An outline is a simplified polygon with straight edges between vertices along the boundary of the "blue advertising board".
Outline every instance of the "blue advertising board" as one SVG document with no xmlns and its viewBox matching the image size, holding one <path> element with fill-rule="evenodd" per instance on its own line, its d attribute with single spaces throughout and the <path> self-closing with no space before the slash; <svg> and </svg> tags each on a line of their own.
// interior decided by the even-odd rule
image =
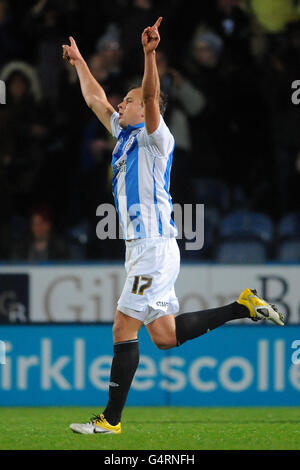
<svg viewBox="0 0 300 470">
<path fill-rule="evenodd" d="M 140 332 L 140 363 L 127 400 L 127 405 L 223 406 L 300 406 L 300 326 L 279 327 L 266 325 L 240 326 L 230 326 L 226 325 L 199 338 L 167 351 L 157 350 L 144 327 Z M 0 332 L 2 351 L 0 366 L 0 406 L 80 405 L 91 406 L 106 405 L 110 368 L 113 351 L 111 325 L 92 324 L 86 325 L 75 324 L 71 325 L 1 325 Z"/>
</svg>

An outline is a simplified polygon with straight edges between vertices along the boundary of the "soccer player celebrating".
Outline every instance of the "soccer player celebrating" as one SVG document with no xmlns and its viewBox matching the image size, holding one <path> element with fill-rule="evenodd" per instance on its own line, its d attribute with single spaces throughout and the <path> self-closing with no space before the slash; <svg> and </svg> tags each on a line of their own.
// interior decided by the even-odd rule
<svg viewBox="0 0 300 470">
<path fill-rule="evenodd" d="M 254 320 L 267 319 L 283 326 L 283 315 L 249 288 L 243 291 L 237 301 L 225 306 L 202 311 L 186 313 L 175 316 L 179 309 L 174 287 L 180 266 L 180 254 L 176 239 L 177 230 L 172 218 L 172 205 L 169 191 L 170 175 L 174 145 L 174 139 L 162 116 L 163 110 L 155 52 L 160 40 L 158 29 L 162 20 L 161 16 L 152 27 L 148 27 L 142 32 L 141 40 L 144 53 L 144 74 L 141 86 L 130 90 L 119 105 L 117 113 L 108 101 L 104 90 L 94 78 L 79 51 L 74 39 L 70 36 L 70 45 L 63 45 L 63 58 L 76 68 L 83 96 L 87 104 L 117 141 L 112 157 L 113 192 L 126 246 L 126 281 L 118 303 L 113 327 L 114 354 L 111 368 L 108 403 L 102 414 L 95 415 L 88 423 L 74 423 L 69 426 L 75 432 L 84 434 L 101 433 L 121 434 L 121 416 L 132 381 L 139 362 L 138 332 L 144 323 L 156 347 L 166 349 L 182 345 L 186 341 L 196 338 L 232 320 L 246 318 Z"/>
</svg>

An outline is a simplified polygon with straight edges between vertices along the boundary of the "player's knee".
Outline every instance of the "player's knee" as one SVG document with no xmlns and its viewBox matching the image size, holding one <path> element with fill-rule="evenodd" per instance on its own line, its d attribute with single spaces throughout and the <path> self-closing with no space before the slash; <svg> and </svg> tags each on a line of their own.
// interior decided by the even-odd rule
<svg viewBox="0 0 300 470">
<path fill-rule="evenodd" d="M 171 348 L 172 346 L 166 344 L 156 343 L 155 342 L 156 347 L 161 350 L 166 350 Z"/>
<path fill-rule="evenodd" d="M 116 343 L 122 341 L 122 337 L 124 336 L 124 329 L 120 323 L 121 322 L 115 322 L 113 325 L 113 337 L 114 343 Z"/>
<path fill-rule="evenodd" d="M 176 346 L 176 341 L 175 343 L 173 337 L 172 339 L 166 340 L 154 340 L 154 343 L 157 348 L 161 350 L 165 350 L 170 349 Z"/>
<path fill-rule="evenodd" d="M 116 317 L 113 326 L 113 339 L 114 343 L 115 343 L 136 339 L 139 328 L 139 326 L 135 325 L 134 326 L 130 320 L 130 319 L 122 317 L 118 316 L 120 317 Z"/>
</svg>

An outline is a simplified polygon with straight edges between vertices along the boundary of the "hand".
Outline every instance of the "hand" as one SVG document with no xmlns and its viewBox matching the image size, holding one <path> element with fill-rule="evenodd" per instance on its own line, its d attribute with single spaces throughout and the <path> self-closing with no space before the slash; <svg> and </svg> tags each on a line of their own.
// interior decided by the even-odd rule
<svg viewBox="0 0 300 470">
<path fill-rule="evenodd" d="M 153 52 L 157 47 L 160 41 L 160 36 L 158 32 L 158 28 L 160 25 L 163 17 L 159 17 L 155 24 L 151 27 L 148 27 L 143 31 L 141 39 L 145 55 L 146 54 Z"/>
<path fill-rule="evenodd" d="M 82 59 L 82 57 L 75 41 L 73 37 L 69 37 L 70 42 L 72 46 L 66 45 L 62 45 L 63 51 L 63 59 L 68 60 L 69 63 L 74 66 L 76 60 Z"/>
</svg>

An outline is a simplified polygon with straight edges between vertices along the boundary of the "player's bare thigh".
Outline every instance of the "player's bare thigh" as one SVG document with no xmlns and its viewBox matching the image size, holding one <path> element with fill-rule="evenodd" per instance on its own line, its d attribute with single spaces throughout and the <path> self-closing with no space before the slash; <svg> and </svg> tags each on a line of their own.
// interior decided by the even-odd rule
<svg viewBox="0 0 300 470">
<path fill-rule="evenodd" d="M 146 326 L 152 340 L 156 346 L 160 349 L 169 349 L 174 347 L 177 345 L 176 332 L 175 320 L 174 315 L 170 314 L 171 315 L 166 315 L 155 320 Z"/>
<path fill-rule="evenodd" d="M 113 328 L 113 339 L 114 343 L 115 343 L 137 339 L 137 335 L 139 330 L 143 324 L 141 321 L 126 315 L 117 309 L 115 313 L 114 323 Z"/>
</svg>

